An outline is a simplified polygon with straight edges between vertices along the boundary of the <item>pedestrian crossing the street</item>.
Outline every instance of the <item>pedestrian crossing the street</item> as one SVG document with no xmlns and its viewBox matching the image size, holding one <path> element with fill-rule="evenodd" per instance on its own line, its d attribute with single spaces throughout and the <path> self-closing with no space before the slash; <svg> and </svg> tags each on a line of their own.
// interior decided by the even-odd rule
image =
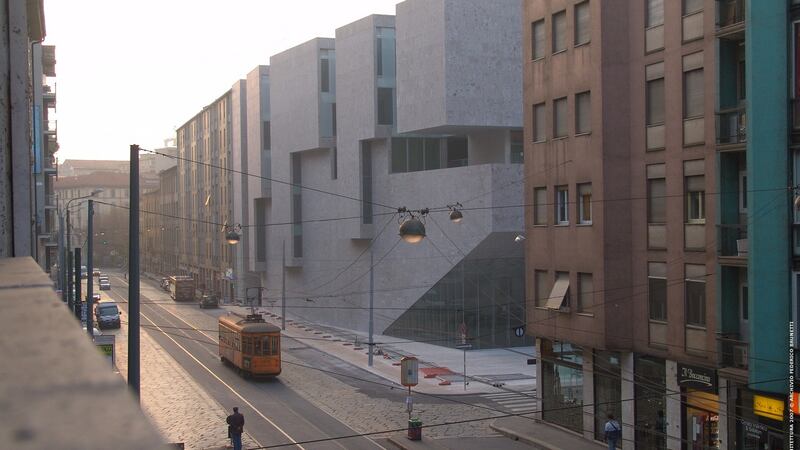
<svg viewBox="0 0 800 450">
<path fill-rule="evenodd" d="M 481 394 L 482 398 L 489 400 L 499 405 L 502 409 L 512 413 L 534 412 L 537 408 L 536 397 L 536 389 L 530 389 L 532 390 L 514 391 L 508 390 L 503 392 L 495 393 Z"/>
</svg>

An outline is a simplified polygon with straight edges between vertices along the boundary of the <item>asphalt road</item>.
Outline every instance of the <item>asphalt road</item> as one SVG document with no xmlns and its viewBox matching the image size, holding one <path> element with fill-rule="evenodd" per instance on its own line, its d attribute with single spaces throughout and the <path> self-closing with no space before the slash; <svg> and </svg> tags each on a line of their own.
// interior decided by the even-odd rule
<svg viewBox="0 0 800 450">
<path fill-rule="evenodd" d="M 253 381 L 244 379 L 220 362 L 217 350 L 217 338 L 215 334 L 204 330 L 215 329 L 207 324 L 196 326 L 158 304 L 146 304 L 152 300 L 141 294 L 141 324 L 149 327 L 144 329 L 166 351 L 219 403 L 227 407 L 238 406 L 246 419 L 246 431 L 263 447 L 318 449 L 379 449 L 383 447 L 374 441 L 365 437 L 354 437 L 328 440 L 332 438 L 356 435 L 355 431 L 309 402 L 283 383 L 280 377 L 264 381 Z M 108 296 L 119 304 L 127 315 L 127 282 L 117 274 L 111 274 L 112 288 Z M 206 310 L 209 318 L 215 320 L 224 310 Z"/>
</svg>

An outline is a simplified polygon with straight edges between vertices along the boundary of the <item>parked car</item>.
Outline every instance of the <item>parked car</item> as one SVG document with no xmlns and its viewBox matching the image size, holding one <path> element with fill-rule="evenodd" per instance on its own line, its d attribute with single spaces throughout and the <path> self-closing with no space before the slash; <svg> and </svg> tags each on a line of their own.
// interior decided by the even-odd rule
<svg viewBox="0 0 800 450">
<path fill-rule="evenodd" d="M 101 279 L 99 282 L 99 289 L 102 290 L 109 290 L 112 288 L 108 279 Z"/>
<path fill-rule="evenodd" d="M 100 276 L 102 274 L 100 270 L 98 268 L 94 268 L 96 269 L 93 269 L 93 276 Z"/>
<path fill-rule="evenodd" d="M 208 308 L 218 308 L 218 297 L 214 294 L 204 294 L 199 297 L 199 306 L 201 309 Z"/>
<path fill-rule="evenodd" d="M 81 279 L 87 279 L 88 277 L 88 268 L 85 266 L 81 266 Z"/>
<path fill-rule="evenodd" d="M 169 292 L 169 279 L 165 277 L 162 277 L 160 283 L 160 287 L 164 290 L 168 292 Z"/>
<path fill-rule="evenodd" d="M 93 300 L 99 302 L 101 300 L 101 296 L 100 293 L 94 293 L 93 296 Z"/>
<path fill-rule="evenodd" d="M 116 304 L 112 303 L 98 303 L 95 308 L 95 317 L 97 325 L 100 329 L 107 328 L 120 328 L 120 314 Z"/>
</svg>

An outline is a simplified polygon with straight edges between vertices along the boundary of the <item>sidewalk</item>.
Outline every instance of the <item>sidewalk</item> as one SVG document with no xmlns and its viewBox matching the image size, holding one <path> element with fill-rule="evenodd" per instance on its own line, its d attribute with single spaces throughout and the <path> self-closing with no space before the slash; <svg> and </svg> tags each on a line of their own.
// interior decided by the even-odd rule
<svg viewBox="0 0 800 450">
<path fill-rule="evenodd" d="M 535 366 L 528 364 L 528 358 L 535 358 L 535 349 L 531 347 L 504 349 L 476 350 L 467 352 L 467 379 L 469 383 L 465 392 L 461 375 L 463 368 L 464 351 L 423 343 L 415 342 L 384 335 L 375 335 L 376 346 L 387 356 L 375 355 L 372 368 L 367 365 L 367 336 L 363 333 L 310 323 L 305 321 L 286 319 L 287 327 L 283 334 L 395 383 L 399 383 L 399 359 L 404 356 L 416 356 L 420 361 L 419 385 L 413 390 L 433 394 L 487 394 L 520 391 L 536 387 Z M 494 431 L 519 443 L 524 443 L 535 448 L 551 450 L 604 449 L 603 445 L 588 440 L 560 428 L 529 417 L 513 416 L 493 420 L 490 426 Z M 410 441 L 402 433 L 386 439 L 399 449 L 444 449 L 452 447 L 440 440 L 423 437 L 423 441 Z M 425 369 L 449 369 L 453 374 L 427 378 L 423 376 Z M 267 321 L 280 325 L 280 317 L 264 308 L 259 308 Z M 241 314 L 250 308 L 226 307 Z M 450 385 L 441 383 L 445 380 L 451 381 Z"/>
<path fill-rule="evenodd" d="M 400 384 L 400 359 L 405 356 L 416 356 L 419 361 L 420 371 L 419 384 L 412 389 L 418 392 L 433 394 L 474 394 L 497 393 L 532 389 L 536 384 L 534 366 L 527 364 L 529 358 L 534 358 L 534 347 L 521 347 L 510 349 L 471 350 L 466 352 L 467 389 L 463 385 L 464 354 L 462 350 L 411 341 L 390 336 L 375 334 L 376 352 L 382 353 L 374 355 L 372 368 L 368 366 L 368 336 L 364 333 L 306 322 L 306 321 L 287 319 L 284 335 L 298 340 L 305 344 L 379 376 L 391 382 Z M 257 308 L 266 320 L 280 326 L 282 319 L 265 308 Z M 241 314 L 249 313 L 249 308 L 224 305 L 229 310 Z"/>
<path fill-rule="evenodd" d="M 512 439 L 526 442 L 535 448 L 547 450 L 559 450 L 592 449 L 601 450 L 607 448 L 604 445 L 584 439 L 581 437 L 541 421 L 523 417 L 508 417 L 497 419 L 490 425 L 492 429 Z"/>
</svg>

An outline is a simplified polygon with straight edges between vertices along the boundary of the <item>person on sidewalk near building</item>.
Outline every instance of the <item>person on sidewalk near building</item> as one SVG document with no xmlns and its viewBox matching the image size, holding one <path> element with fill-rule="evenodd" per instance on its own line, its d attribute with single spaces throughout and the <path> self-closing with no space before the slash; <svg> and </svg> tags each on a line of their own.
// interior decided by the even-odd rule
<svg viewBox="0 0 800 450">
<path fill-rule="evenodd" d="M 621 427 L 618 421 L 615 420 L 614 415 L 609 413 L 607 416 L 608 420 L 606 422 L 604 426 L 605 435 L 605 439 L 608 444 L 608 450 L 615 450 L 618 442 L 621 438 Z"/>
<path fill-rule="evenodd" d="M 238 407 L 233 407 L 233 413 L 226 418 L 226 422 L 228 425 L 228 433 L 231 439 L 234 450 L 242 450 L 242 437 L 244 422 L 244 418 L 242 414 L 238 412 Z"/>
</svg>

